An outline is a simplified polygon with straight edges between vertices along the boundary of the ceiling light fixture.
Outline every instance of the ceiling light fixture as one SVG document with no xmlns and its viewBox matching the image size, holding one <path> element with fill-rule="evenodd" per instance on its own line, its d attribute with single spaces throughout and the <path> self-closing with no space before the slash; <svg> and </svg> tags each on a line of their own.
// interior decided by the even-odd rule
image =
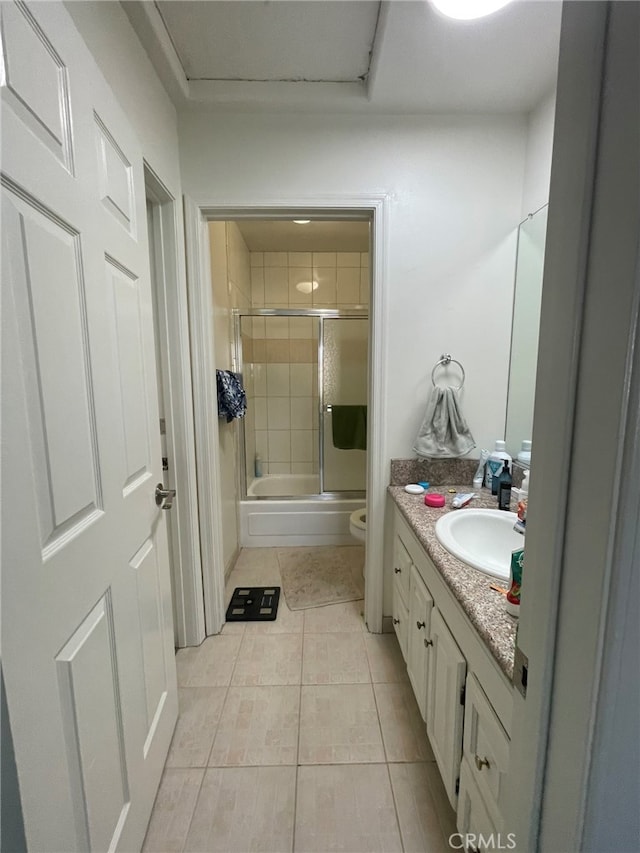
<svg viewBox="0 0 640 853">
<path fill-rule="evenodd" d="M 301 219 L 292 221 L 296 224 L 309 224 L 311 220 Z"/>
<path fill-rule="evenodd" d="M 486 16 L 494 13 L 509 4 L 512 0 L 431 0 L 432 5 L 440 12 L 448 17 L 460 20 L 470 20 Z"/>
</svg>

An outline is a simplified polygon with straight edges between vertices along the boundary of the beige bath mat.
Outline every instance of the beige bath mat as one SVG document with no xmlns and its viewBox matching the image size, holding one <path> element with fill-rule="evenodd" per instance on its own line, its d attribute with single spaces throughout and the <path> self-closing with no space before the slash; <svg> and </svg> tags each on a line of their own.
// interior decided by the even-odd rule
<svg viewBox="0 0 640 853">
<path fill-rule="evenodd" d="M 360 599 L 364 597 L 364 586 L 363 573 L 365 550 L 364 546 L 326 546 L 277 549 L 281 573 L 283 590 L 289 610 L 298 610 Z"/>
</svg>

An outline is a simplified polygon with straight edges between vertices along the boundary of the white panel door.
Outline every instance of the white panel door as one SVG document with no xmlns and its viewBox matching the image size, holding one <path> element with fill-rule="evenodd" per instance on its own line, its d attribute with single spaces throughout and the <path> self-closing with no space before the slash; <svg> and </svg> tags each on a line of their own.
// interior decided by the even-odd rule
<svg viewBox="0 0 640 853">
<path fill-rule="evenodd" d="M 3 666 L 29 850 L 39 851 L 136 850 L 141 844 L 177 716 L 176 683 L 165 514 L 154 503 L 154 487 L 162 478 L 142 155 L 137 140 L 61 3 L 3 3 L 1 72 L 2 120 L 2 619 Z"/>
<path fill-rule="evenodd" d="M 457 786 L 462 750 L 464 711 L 463 690 L 466 672 L 466 661 L 436 606 L 431 616 L 431 641 L 428 674 L 426 727 L 431 744 L 443 781 L 446 793 L 454 809 L 457 805 Z"/>
</svg>

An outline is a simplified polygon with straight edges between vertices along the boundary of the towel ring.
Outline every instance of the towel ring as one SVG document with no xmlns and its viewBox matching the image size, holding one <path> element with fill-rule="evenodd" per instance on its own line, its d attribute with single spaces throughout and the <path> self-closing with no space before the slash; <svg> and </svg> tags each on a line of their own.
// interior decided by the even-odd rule
<svg viewBox="0 0 640 853">
<path fill-rule="evenodd" d="M 433 386 L 436 387 L 435 374 L 437 369 L 442 366 L 445 367 L 452 363 L 458 365 L 462 374 L 462 378 L 459 386 L 457 386 L 454 390 L 458 391 L 462 389 L 465 381 L 465 372 L 461 363 L 455 359 L 452 358 L 450 354 L 443 354 L 433 367 L 431 377 Z"/>
</svg>

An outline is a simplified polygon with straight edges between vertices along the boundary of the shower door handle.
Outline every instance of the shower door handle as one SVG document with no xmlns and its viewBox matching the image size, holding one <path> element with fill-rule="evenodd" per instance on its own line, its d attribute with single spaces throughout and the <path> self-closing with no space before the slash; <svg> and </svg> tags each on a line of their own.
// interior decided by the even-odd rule
<svg viewBox="0 0 640 853">
<path fill-rule="evenodd" d="M 322 411 L 326 413 L 331 413 L 332 411 L 332 404 L 326 404 L 322 406 Z"/>
</svg>

